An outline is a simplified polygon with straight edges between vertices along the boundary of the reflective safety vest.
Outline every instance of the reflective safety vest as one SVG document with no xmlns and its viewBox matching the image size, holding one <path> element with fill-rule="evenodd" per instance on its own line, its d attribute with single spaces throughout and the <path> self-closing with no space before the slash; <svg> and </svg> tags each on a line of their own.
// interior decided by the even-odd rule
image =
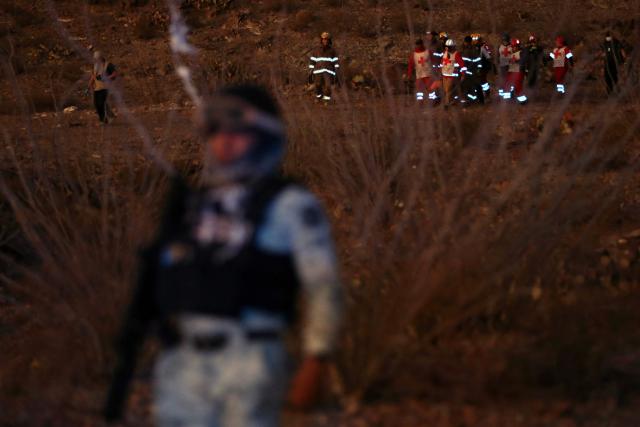
<svg viewBox="0 0 640 427">
<path fill-rule="evenodd" d="M 429 77 L 432 75 L 431 54 L 430 50 L 426 50 L 422 52 L 413 52 L 413 63 L 415 67 L 416 79 L 420 79 Z"/>
<path fill-rule="evenodd" d="M 511 54 L 513 53 L 513 49 L 510 45 L 504 46 L 506 45 L 501 45 L 499 49 L 499 63 L 500 67 L 504 67 L 509 66 L 511 58 Z"/>
<path fill-rule="evenodd" d="M 553 60 L 553 68 L 562 68 L 568 66 L 567 61 L 573 57 L 571 50 L 567 46 L 559 48 L 555 48 L 550 55 Z"/>
<path fill-rule="evenodd" d="M 442 64 L 441 62 L 442 72 L 442 76 L 451 78 L 455 77 L 459 77 L 460 72 L 465 72 L 466 68 L 459 52 L 452 52 L 446 51 L 443 55 Z"/>
<path fill-rule="evenodd" d="M 521 70 L 521 53 L 522 52 L 519 51 L 511 53 L 511 57 L 510 63 L 509 65 L 508 72 L 513 73 L 520 72 Z"/>
</svg>

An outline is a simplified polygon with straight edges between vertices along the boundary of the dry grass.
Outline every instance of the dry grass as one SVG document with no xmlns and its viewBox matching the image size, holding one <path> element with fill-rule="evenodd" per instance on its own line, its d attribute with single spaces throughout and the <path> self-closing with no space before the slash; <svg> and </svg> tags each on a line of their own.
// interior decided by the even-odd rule
<svg viewBox="0 0 640 427">
<path fill-rule="evenodd" d="M 296 31 L 301 32 L 309 28 L 309 27 L 316 19 L 315 15 L 311 11 L 307 10 L 300 10 L 291 17 L 289 21 L 289 26 L 292 30 Z"/>
<path fill-rule="evenodd" d="M 138 18 L 135 24 L 135 28 L 134 30 L 136 37 L 142 40 L 149 40 L 158 37 L 160 34 L 160 30 L 157 26 L 152 16 L 148 14 L 141 14 Z"/>
<path fill-rule="evenodd" d="M 478 110 L 425 111 L 392 94 L 390 79 L 383 73 L 374 76 L 382 90 L 360 97 L 342 88 L 335 108 L 317 108 L 304 99 L 282 97 L 291 139 L 285 165 L 286 172 L 301 179 L 322 197 L 334 225 L 348 298 L 347 322 L 337 358 L 338 376 L 336 392 L 342 404 L 356 405 L 371 398 L 409 396 L 461 401 L 545 394 L 584 399 L 612 384 L 621 388 L 634 387 L 635 375 L 621 375 L 617 359 L 640 346 L 637 309 L 640 296 L 637 247 L 631 248 L 630 265 L 601 262 L 602 241 L 624 231 L 621 226 L 637 226 L 637 162 L 633 161 L 640 151 L 638 105 L 628 101 L 638 94 L 638 82 L 631 79 L 621 95 L 595 104 L 570 91 L 566 100 L 516 109 L 514 105 L 491 106 L 491 115 Z M 36 400 L 45 406 L 73 400 L 91 385 L 103 385 L 113 360 L 111 343 L 135 273 L 135 250 L 151 231 L 166 184 L 148 160 L 148 148 L 131 148 L 128 141 L 93 141 L 102 147 L 98 158 L 83 144 L 73 144 L 57 131 L 37 138 L 6 139 L 0 190 L 30 248 L 12 275 L 1 278 L 18 300 L 3 316 L 14 330 L 0 338 L 13 344 L 0 355 L 0 388 L 4 395 L 21 401 Z M 212 83 L 255 78 L 237 62 L 196 70 Z M 166 92 L 153 76 L 147 76 L 147 93 L 158 95 L 157 102 L 180 95 Z M 307 30 L 315 17 L 301 10 L 289 19 L 295 31 Z M 178 146 L 190 169 L 197 168 L 197 152 L 187 143 Z M 86 398 L 79 411 L 96 410 L 99 398 Z M 268 1 L 262 7 L 282 10 L 284 2 Z M 574 126 L 567 133 L 566 112 L 575 114 Z"/>
<path fill-rule="evenodd" d="M 261 8 L 263 11 L 275 13 L 281 12 L 286 13 L 292 13 L 300 9 L 300 3 L 293 0 L 263 0 L 261 3 Z"/>
</svg>

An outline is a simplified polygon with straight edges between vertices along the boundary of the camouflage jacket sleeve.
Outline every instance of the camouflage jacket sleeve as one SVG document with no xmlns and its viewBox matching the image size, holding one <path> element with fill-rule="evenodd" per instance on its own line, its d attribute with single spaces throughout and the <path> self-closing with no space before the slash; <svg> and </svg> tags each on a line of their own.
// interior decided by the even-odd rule
<svg viewBox="0 0 640 427">
<path fill-rule="evenodd" d="M 342 289 L 339 277 L 336 257 L 328 221 L 318 201 L 311 193 L 297 186 L 292 186 L 283 191 L 270 206 L 265 227 L 257 242 L 267 250 L 291 253 L 302 288 L 304 306 L 303 321 L 303 348 L 307 355 L 325 355 L 331 353 L 335 347 L 342 317 L 343 299 Z"/>
</svg>

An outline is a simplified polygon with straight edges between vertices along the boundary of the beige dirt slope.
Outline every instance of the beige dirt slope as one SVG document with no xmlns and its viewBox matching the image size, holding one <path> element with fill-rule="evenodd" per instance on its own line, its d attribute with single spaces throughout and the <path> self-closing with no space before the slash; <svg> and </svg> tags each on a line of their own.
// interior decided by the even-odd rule
<svg viewBox="0 0 640 427">
<path fill-rule="evenodd" d="M 192 28 L 191 41 L 201 50 L 193 65 L 200 88 L 243 79 L 270 83 L 283 103 L 292 146 L 285 167 L 321 195 L 334 225 L 351 312 L 338 363 L 340 378 L 332 378 L 325 405 L 312 415 L 286 413 L 287 426 L 472 426 L 631 427 L 640 425 L 640 344 L 638 308 L 640 301 L 640 176 L 636 170 L 640 141 L 626 132 L 638 129 L 638 100 L 629 96 L 605 109 L 603 85 L 587 60 L 606 27 L 630 42 L 638 35 L 639 1 L 482 1 L 471 5 L 463 1 L 279 0 L 202 1 L 202 6 L 183 9 Z M 27 286 L 43 270 L 51 284 L 91 283 L 96 297 L 75 300 L 84 292 L 44 290 L 56 303 L 42 312 L 39 303 L 0 285 L 0 369 L 0 426 L 99 426 L 98 413 L 107 372 L 112 363 L 111 340 L 126 292 L 110 282 L 130 277 L 131 263 L 123 260 L 150 231 L 163 185 L 153 186 L 158 175 L 136 129 L 122 113 L 114 125 L 98 127 L 88 95 L 83 94 L 91 47 L 100 49 L 118 66 L 125 100 L 158 149 L 183 172 L 193 176 L 200 166 L 198 142 L 191 131 L 192 108 L 175 74 L 166 34 L 167 10 L 163 2 L 11 1 L 0 4 L 2 75 L 0 82 L 1 178 L 26 203 L 24 188 L 34 187 L 40 205 L 73 244 L 55 246 L 54 265 L 35 266 L 20 285 Z M 557 32 L 565 34 L 577 48 L 578 70 L 591 73 L 569 105 L 557 109 L 545 84 L 539 98 L 524 108 L 506 108 L 495 103 L 482 109 L 416 110 L 399 79 L 415 36 L 428 29 L 447 30 L 459 40 L 466 32 L 479 31 L 495 43 L 503 30 L 523 38 L 533 30 L 548 46 Z M 344 63 L 346 81 L 360 73 L 371 86 L 353 90 L 346 83 L 337 105 L 327 108 L 308 102 L 306 60 L 321 30 L 331 30 Z M 27 238 L 18 231 L 17 218 L 1 200 L 0 242 L 3 277 L 15 260 L 31 262 Z M 441 285 L 416 318 L 404 324 L 388 314 L 393 308 L 412 310 L 403 292 L 424 276 Z M 509 194 L 510 184 L 540 156 L 557 150 L 558 156 L 543 157 L 539 183 L 516 192 L 516 201 L 493 211 L 493 203 Z M 148 371 L 143 369 L 133 394 L 128 425 L 150 425 Z M 404 153 L 403 143 L 417 137 L 415 122 L 432 123 L 437 140 Z M 443 226 L 449 216 L 468 223 L 495 215 L 475 241 L 462 224 L 452 231 Z M 482 281 L 493 273 L 483 238 L 499 246 L 492 263 L 509 265 L 494 281 Z M 420 245 L 445 251 L 427 272 L 416 265 L 425 260 Z M 103 253 L 92 254 L 104 236 L 105 223 L 121 233 Z M 121 219 L 144 223 L 128 234 L 117 227 Z M 58 112 L 71 104 L 81 109 L 67 116 Z M 465 295 L 479 291 L 481 308 Z M 394 159 L 407 155 L 399 173 Z M 566 222 L 544 222 L 549 217 L 567 217 Z M 606 206 L 597 218 L 588 215 L 601 205 Z M 101 341 L 94 349 L 87 330 Z M 513 242 L 509 235 L 524 236 L 525 243 Z M 539 143 L 549 131 L 553 136 L 549 144 Z M 70 217 L 55 217 L 50 205 Z M 466 174 L 479 177 L 477 182 L 465 183 Z M 586 166 L 573 159 L 587 153 Z M 379 193 L 386 194 L 381 207 L 375 204 Z M 381 211 L 379 219 L 359 214 Z M 443 229 L 450 233 L 438 240 L 433 237 Z M 49 315 L 60 315 L 48 330 Z M 525 262 L 530 252 L 541 262 Z M 423 165 L 424 156 L 441 161 Z"/>
</svg>

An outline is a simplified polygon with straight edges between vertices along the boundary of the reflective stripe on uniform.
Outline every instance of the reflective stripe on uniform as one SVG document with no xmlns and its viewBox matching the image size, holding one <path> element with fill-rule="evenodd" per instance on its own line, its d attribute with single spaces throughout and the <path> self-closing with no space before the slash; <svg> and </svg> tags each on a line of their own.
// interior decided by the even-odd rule
<svg viewBox="0 0 640 427">
<path fill-rule="evenodd" d="M 336 73 L 335 72 L 325 68 L 319 70 L 315 70 L 314 69 L 313 74 L 318 74 L 326 72 L 332 74 L 332 75 L 336 75 Z"/>
<path fill-rule="evenodd" d="M 337 57 L 332 57 L 334 58 L 328 57 L 310 57 L 310 60 L 316 62 L 322 61 L 331 62 L 337 62 L 339 58 Z"/>
</svg>

